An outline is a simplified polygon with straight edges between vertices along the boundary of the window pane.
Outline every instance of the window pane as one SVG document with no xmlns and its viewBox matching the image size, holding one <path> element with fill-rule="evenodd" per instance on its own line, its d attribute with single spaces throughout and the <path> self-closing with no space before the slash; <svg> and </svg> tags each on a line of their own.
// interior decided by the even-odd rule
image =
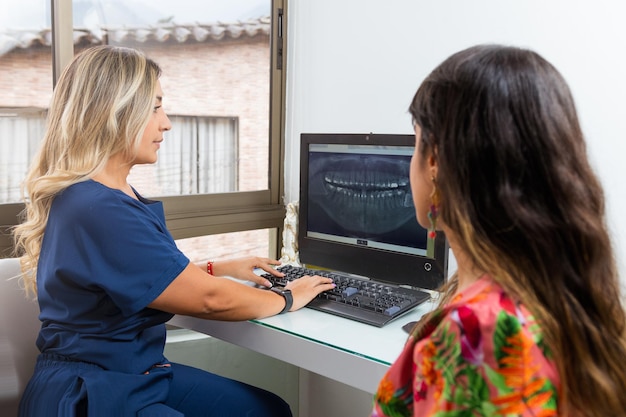
<svg viewBox="0 0 626 417">
<path fill-rule="evenodd" d="M 170 116 L 171 123 L 176 128 L 167 133 L 167 141 L 163 142 L 157 164 L 134 166 L 129 182 L 136 188 L 146 195 L 162 196 L 215 193 L 237 191 L 237 119 L 194 116 Z"/>
<path fill-rule="evenodd" d="M 250 231 L 229 233 L 183 239 L 176 240 L 177 245 L 181 251 L 187 255 L 192 262 L 205 262 L 209 260 L 220 260 L 251 256 L 256 256 L 267 257 L 269 253 L 270 232 L 274 229 L 263 229 Z"/>
<path fill-rule="evenodd" d="M 136 1 L 73 0 L 74 33 L 80 33 L 75 52 L 99 43 L 132 47 L 142 50 L 163 68 L 161 83 L 165 95 L 164 108 L 172 120 L 172 131 L 166 133 L 159 155 L 159 162 L 154 166 L 133 168 L 129 182 L 147 196 L 165 196 L 268 189 L 269 135 L 271 0 L 159 0 L 148 2 Z"/>
<path fill-rule="evenodd" d="M 49 1 L 41 0 L 10 1 L 5 0 L 0 7 L 0 203 L 13 203 L 21 201 L 19 189 L 31 159 L 42 137 L 46 111 L 52 91 L 52 62 L 50 42 L 51 38 L 50 25 Z"/>
<path fill-rule="evenodd" d="M 72 7 L 74 53 L 96 45 L 107 44 L 134 47 L 142 50 L 163 68 L 161 83 L 165 93 L 164 107 L 173 122 L 173 129 L 165 135 L 157 164 L 137 167 L 131 172 L 130 183 L 148 197 L 268 190 L 269 174 L 271 49 L 270 45 L 272 0 L 153 0 L 147 3 L 140 0 L 74 0 L 70 3 L 61 3 L 61 24 L 68 22 L 67 6 Z M 2 0 L 0 4 L 0 204 L 20 201 L 19 187 L 43 136 L 47 109 L 52 91 L 51 0 Z M 268 254 L 268 232 L 244 235 L 243 241 L 234 243 L 230 254 L 246 253 L 243 247 L 249 245 L 262 249 L 253 255 Z M 68 51 L 68 45 L 56 45 L 62 53 Z M 241 220 L 241 216 L 230 220 L 235 224 Z"/>
</svg>

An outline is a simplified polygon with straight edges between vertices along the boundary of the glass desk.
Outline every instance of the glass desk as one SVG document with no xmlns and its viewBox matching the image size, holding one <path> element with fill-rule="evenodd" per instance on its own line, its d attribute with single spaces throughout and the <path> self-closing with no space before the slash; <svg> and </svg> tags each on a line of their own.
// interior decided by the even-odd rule
<svg viewBox="0 0 626 417">
<path fill-rule="evenodd" d="M 307 370 L 370 393 L 374 393 L 382 376 L 401 351 L 408 335 L 401 327 L 408 322 L 417 320 L 424 314 L 434 309 L 434 302 L 428 301 L 403 316 L 381 328 L 376 327 L 306 308 L 293 312 L 264 319 L 239 322 L 227 322 L 207 320 L 184 316 L 175 316 L 169 323 L 173 325 L 206 334 L 275 358 Z"/>
</svg>

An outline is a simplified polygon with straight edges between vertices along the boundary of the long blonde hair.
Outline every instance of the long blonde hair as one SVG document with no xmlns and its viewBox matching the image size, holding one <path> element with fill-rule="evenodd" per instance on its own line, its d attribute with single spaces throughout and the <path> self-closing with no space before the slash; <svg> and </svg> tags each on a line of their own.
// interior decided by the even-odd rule
<svg viewBox="0 0 626 417">
<path fill-rule="evenodd" d="M 77 55 L 63 72 L 54 91 L 47 117 L 47 126 L 41 146 L 30 167 L 22 186 L 22 193 L 25 204 L 22 221 L 13 231 L 16 254 L 20 257 L 26 290 L 36 295 L 36 276 L 38 259 L 51 205 L 55 196 L 70 185 L 89 179 L 102 170 L 111 156 L 119 154 L 130 161 L 136 152 L 154 103 L 154 94 L 161 71 L 158 65 L 136 50 L 128 48 L 107 46 L 97 46 L 86 50 Z"/>
<path fill-rule="evenodd" d="M 572 96 L 564 79 L 550 63 L 532 51 L 495 45 L 480 45 L 454 54 L 433 71 L 418 89 L 410 107 L 412 117 L 422 130 L 420 146 L 423 156 L 435 151 L 438 164 L 437 186 L 441 195 L 441 218 L 458 239 L 457 243 L 478 269 L 488 271 L 500 285 L 529 309 L 541 325 L 546 343 L 558 368 L 561 383 L 559 409 L 560 415 L 598 417 L 626 415 L 626 316 L 620 295 L 619 279 L 605 219 L 604 192 L 588 160 L 585 143 Z M 456 283 L 453 278 L 449 290 L 454 290 Z"/>
</svg>

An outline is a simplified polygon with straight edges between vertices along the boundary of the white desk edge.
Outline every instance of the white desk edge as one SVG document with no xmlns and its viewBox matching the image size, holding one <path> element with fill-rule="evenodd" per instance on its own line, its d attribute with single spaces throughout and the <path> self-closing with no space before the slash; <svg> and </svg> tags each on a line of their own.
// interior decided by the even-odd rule
<svg viewBox="0 0 626 417">
<path fill-rule="evenodd" d="M 421 316 L 433 308 L 433 302 L 427 302 L 383 327 L 379 328 L 306 308 L 286 314 L 258 320 L 235 322 L 223 322 L 176 315 L 168 322 L 175 326 L 196 331 L 280 360 L 367 392 L 374 393 L 380 380 L 402 349 L 408 335 L 402 330 L 402 326 L 410 321 L 418 320 Z"/>
</svg>

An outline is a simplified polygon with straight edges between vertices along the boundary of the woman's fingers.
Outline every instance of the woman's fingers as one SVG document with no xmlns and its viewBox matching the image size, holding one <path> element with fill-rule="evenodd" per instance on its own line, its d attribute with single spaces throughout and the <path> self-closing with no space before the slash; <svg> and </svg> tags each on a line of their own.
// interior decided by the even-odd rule
<svg viewBox="0 0 626 417">
<path fill-rule="evenodd" d="M 313 276 L 304 276 L 288 283 L 285 288 L 291 290 L 294 300 L 293 305 L 290 311 L 294 311 L 305 306 L 307 304 L 321 292 L 333 289 L 336 286 L 330 278 L 315 275 Z"/>
</svg>

